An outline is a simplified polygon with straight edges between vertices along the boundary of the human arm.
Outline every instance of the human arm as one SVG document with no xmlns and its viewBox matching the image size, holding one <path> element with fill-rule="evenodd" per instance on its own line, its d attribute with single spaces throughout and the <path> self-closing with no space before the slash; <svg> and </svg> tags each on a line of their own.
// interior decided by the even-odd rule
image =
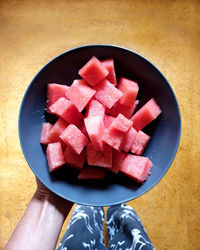
<svg viewBox="0 0 200 250">
<path fill-rule="evenodd" d="M 4 249 L 5 250 L 11 250 L 15 249 L 26 250 L 34 250 L 39 249 L 48 250 L 55 249 L 56 244 L 63 224 L 73 204 L 72 202 L 63 199 L 59 197 L 46 188 L 42 183 L 37 180 L 37 189 L 30 202 L 25 212 Z"/>
</svg>

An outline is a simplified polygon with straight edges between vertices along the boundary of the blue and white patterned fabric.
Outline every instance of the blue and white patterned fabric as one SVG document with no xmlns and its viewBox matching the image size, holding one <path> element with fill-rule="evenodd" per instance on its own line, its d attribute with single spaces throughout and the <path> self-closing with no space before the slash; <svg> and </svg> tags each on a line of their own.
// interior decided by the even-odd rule
<svg viewBox="0 0 200 250">
<path fill-rule="evenodd" d="M 57 250 L 80 250 L 84 249 L 89 250 L 103 250 L 107 249 L 104 243 L 103 230 L 104 215 L 104 211 L 102 207 L 95 207 L 83 206 L 77 205 L 74 210 L 65 234 L 64 235 L 59 245 L 58 246 Z M 108 208 L 107 213 L 107 225 L 109 241 L 109 250 L 150 250 L 155 249 L 147 235 L 147 234 L 139 218 L 133 209 L 133 208 L 125 204 L 120 205 L 112 206 Z"/>
</svg>

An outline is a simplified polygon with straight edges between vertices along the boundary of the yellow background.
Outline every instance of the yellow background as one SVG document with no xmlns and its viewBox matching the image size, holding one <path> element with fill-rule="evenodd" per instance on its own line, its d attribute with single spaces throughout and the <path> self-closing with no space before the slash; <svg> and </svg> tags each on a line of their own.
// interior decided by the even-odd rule
<svg viewBox="0 0 200 250">
<path fill-rule="evenodd" d="M 44 0 L 20 1 L 0 0 L 0 7 L 0 226 L 0 248 L 2 249 L 22 215 L 35 189 L 35 179 L 25 160 L 20 147 L 18 136 L 18 116 L 21 100 L 28 85 L 37 72 L 49 61 L 62 52 L 80 45 L 101 43 L 122 46 L 137 52 L 148 59 L 159 68 L 169 81 L 177 96 L 180 107 L 182 119 L 182 135 L 179 149 L 175 159 L 169 170 L 157 186 L 144 195 L 129 203 L 134 208 L 141 218 L 152 241 L 157 249 L 183 249 L 189 249 L 196 250 L 200 249 L 200 218 L 199 214 L 200 200 L 200 146 L 200 13 L 200 1 L 169 0 L 163 1 L 150 1 L 146 0 L 134 1 L 112 1 L 84 0 L 74 1 Z"/>
</svg>

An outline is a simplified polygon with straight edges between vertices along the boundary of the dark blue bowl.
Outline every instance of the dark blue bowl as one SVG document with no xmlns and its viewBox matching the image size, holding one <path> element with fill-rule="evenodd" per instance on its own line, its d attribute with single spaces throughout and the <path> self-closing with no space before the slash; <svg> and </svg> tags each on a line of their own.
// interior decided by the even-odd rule
<svg viewBox="0 0 200 250">
<path fill-rule="evenodd" d="M 90 45 L 73 49 L 62 54 L 57 57 L 44 66 L 31 82 L 24 96 L 21 106 L 19 117 L 19 135 L 22 149 L 26 159 L 30 167 L 39 180 L 52 191 L 58 195 L 64 198 L 80 204 L 102 206 L 107 206 L 129 201 L 145 193 L 157 184 L 164 175 L 170 166 L 176 154 L 180 139 L 181 127 L 181 122 L 180 113 L 177 101 L 172 89 L 167 81 L 157 68 L 144 58 L 137 54 L 127 49 L 109 45 Z M 73 169 L 64 167 L 54 173 L 49 173 L 45 154 L 45 150 L 40 143 L 40 136 L 42 124 L 47 118 L 45 112 L 46 87 L 47 83 L 60 83 L 70 85 L 75 78 L 79 78 L 78 71 L 93 55 L 100 59 L 113 57 L 115 62 L 117 77 L 124 76 L 138 82 L 140 89 L 138 98 L 140 101 L 138 108 L 142 106 L 146 101 L 153 97 L 160 106 L 163 112 L 156 120 L 146 127 L 145 132 L 152 136 L 150 141 L 143 155 L 150 158 L 153 163 L 152 172 L 146 182 L 141 185 L 126 177 L 121 174 L 118 175 L 108 172 L 106 180 L 94 181 L 81 181 L 76 179 L 77 172 Z"/>
</svg>

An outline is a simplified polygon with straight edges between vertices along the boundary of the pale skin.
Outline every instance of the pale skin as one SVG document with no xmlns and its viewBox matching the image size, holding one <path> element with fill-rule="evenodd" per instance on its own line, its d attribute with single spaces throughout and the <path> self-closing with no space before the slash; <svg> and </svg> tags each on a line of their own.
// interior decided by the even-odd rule
<svg viewBox="0 0 200 250">
<path fill-rule="evenodd" d="M 6 245 L 4 250 L 36 250 L 40 249 L 47 250 L 55 249 L 58 238 L 63 224 L 65 220 L 73 205 L 73 203 L 69 201 L 63 199 L 59 197 L 46 188 L 42 183 L 37 180 L 37 189 L 30 202 L 23 216 L 19 222 L 12 235 Z"/>
</svg>

